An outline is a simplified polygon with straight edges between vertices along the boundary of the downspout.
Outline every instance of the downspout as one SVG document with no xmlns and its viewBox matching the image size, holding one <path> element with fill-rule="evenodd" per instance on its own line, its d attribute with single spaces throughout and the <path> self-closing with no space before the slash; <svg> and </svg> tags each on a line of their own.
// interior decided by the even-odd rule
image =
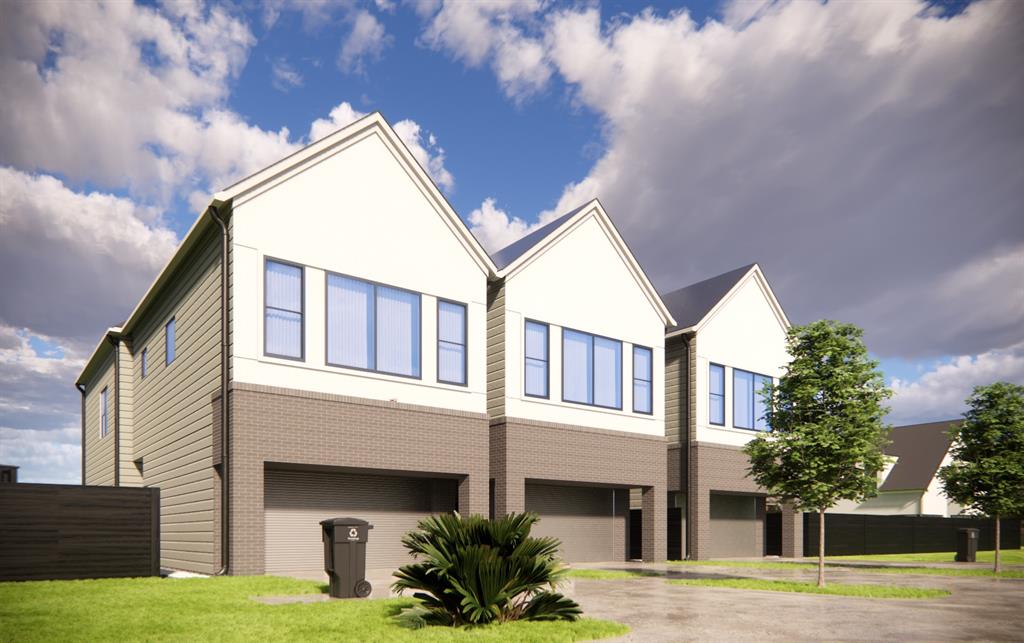
<svg viewBox="0 0 1024 643">
<path fill-rule="evenodd" d="M 230 493 L 228 433 L 229 421 L 228 389 L 229 383 L 228 364 L 229 360 L 228 351 L 228 290 L 229 286 L 228 263 L 229 242 L 227 225 L 215 206 L 211 205 L 208 209 L 212 219 L 220 226 L 222 234 L 221 255 L 221 356 L 220 416 L 221 428 L 220 444 L 221 448 L 221 566 L 216 575 L 225 575 L 229 572 L 230 550 L 229 511 Z"/>
<path fill-rule="evenodd" d="M 75 385 L 80 393 L 81 399 L 81 481 L 82 487 L 86 485 L 86 396 L 86 389 L 83 384 L 77 383 Z"/>
<path fill-rule="evenodd" d="M 683 422 L 680 432 L 683 437 L 681 453 L 681 467 L 685 464 L 686 476 L 686 516 L 685 545 L 683 556 L 684 560 L 690 560 L 692 556 L 692 540 L 691 535 L 692 523 L 691 516 L 693 479 L 692 466 L 690 455 L 690 380 L 690 338 L 685 333 L 682 337 L 683 345 L 683 367 L 681 373 L 682 394 Z"/>
<path fill-rule="evenodd" d="M 113 346 L 114 354 L 114 380 L 115 384 L 114 399 L 114 479 L 113 486 L 119 486 L 120 452 L 119 419 L 120 413 L 120 389 L 121 385 L 119 369 L 119 363 L 120 359 L 119 350 L 119 346 L 120 340 L 109 334 L 107 336 L 108 342 Z"/>
</svg>

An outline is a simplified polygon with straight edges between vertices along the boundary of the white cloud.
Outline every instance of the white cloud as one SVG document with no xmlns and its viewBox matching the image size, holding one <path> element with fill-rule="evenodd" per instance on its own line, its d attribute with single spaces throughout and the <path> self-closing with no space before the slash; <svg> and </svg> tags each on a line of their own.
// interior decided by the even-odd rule
<svg viewBox="0 0 1024 643">
<path fill-rule="evenodd" d="M 895 395 L 890 403 L 891 412 L 887 420 L 898 425 L 917 422 L 934 421 L 959 417 L 965 410 L 964 402 L 975 386 L 987 385 L 1001 380 L 1024 385 L 1024 343 L 1001 350 L 991 351 L 973 356 L 960 356 L 934 367 L 915 380 L 894 379 L 891 386 Z"/>
<path fill-rule="evenodd" d="M 304 79 L 301 73 L 296 70 L 283 58 L 277 58 L 271 63 L 272 86 L 279 91 L 288 92 L 303 85 Z"/>
<path fill-rule="evenodd" d="M 494 198 L 489 197 L 482 202 L 481 206 L 471 212 L 468 218 L 471 230 L 483 247 L 489 252 L 495 252 L 509 245 L 520 238 L 542 226 L 564 213 L 545 212 L 535 223 L 528 223 L 522 219 L 511 215 L 497 206 Z"/>
<path fill-rule="evenodd" d="M 379 58 L 385 48 L 392 42 L 392 38 L 387 33 L 382 23 L 374 16 L 366 10 L 358 10 L 351 18 L 352 26 L 350 31 L 343 41 L 338 56 L 338 65 L 345 72 L 364 73 L 364 61 Z"/>
<path fill-rule="evenodd" d="M 48 430 L 26 430 L 0 426 L 0 462 L 19 466 L 19 482 L 51 483 L 60 484 L 79 484 L 81 480 L 81 427 L 72 427 Z"/>
</svg>

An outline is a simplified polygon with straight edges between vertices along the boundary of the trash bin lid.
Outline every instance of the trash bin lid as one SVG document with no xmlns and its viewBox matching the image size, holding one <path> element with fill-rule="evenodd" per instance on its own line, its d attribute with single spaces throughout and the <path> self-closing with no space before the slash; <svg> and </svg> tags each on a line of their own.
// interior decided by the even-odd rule
<svg viewBox="0 0 1024 643">
<path fill-rule="evenodd" d="M 367 521 L 358 518 L 350 517 L 337 517 L 335 518 L 327 519 L 320 522 L 321 526 L 364 526 L 370 529 L 374 526 Z"/>
</svg>

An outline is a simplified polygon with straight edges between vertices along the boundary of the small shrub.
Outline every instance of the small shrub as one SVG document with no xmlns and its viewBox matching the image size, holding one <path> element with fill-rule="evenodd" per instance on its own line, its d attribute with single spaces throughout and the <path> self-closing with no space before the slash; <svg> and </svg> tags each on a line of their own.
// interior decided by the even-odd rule
<svg viewBox="0 0 1024 643">
<path fill-rule="evenodd" d="M 403 536 L 403 544 L 418 561 L 401 567 L 395 575 L 398 579 L 392 586 L 397 591 L 410 590 L 422 604 L 417 616 L 426 624 L 460 626 L 519 620 L 576 620 L 581 613 L 578 604 L 554 590 L 564 579 L 566 571 L 556 553 L 561 543 L 555 538 L 530 536 L 530 530 L 539 518 L 533 513 L 511 514 L 492 521 L 480 516 L 463 517 L 455 513 L 429 517 L 419 522 L 418 529 Z"/>
</svg>

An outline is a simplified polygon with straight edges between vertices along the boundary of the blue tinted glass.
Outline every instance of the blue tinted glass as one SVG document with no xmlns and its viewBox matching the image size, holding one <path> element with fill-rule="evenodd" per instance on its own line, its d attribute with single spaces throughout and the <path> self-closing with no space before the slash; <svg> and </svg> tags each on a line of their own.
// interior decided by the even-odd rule
<svg viewBox="0 0 1024 643">
<path fill-rule="evenodd" d="M 734 369 L 734 377 L 733 392 L 734 400 L 733 423 L 735 427 L 753 429 L 753 374 L 745 371 Z"/>
<path fill-rule="evenodd" d="M 594 382 L 593 403 L 600 406 L 610 407 L 618 409 L 622 407 L 622 361 L 621 356 L 622 346 L 621 342 L 600 337 L 593 337 L 593 376 Z"/>
<path fill-rule="evenodd" d="M 771 389 L 772 383 L 772 378 L 761 375 L 754 375 L 754 411 L 755 428 L 763 431 L 768 429 L 768 424 L 765 416 L 767 409 L 762 396 L 762 391 Z"/>
<path fill-rule="evenodd" d="M 173 362 L 176 356 L 176 320 L 173 318 L 167 322 L 165 329 L 165 363 L 169 364 Z"/>
<path fill-rule="evenodd" d="M 593 403 L 593 383 L 592 379 L 593 369 L 593 337 L 584 333 L 563 329 L 563 396 L 565 400 L 575 402 L 589 404 Z"/>
</svg>

